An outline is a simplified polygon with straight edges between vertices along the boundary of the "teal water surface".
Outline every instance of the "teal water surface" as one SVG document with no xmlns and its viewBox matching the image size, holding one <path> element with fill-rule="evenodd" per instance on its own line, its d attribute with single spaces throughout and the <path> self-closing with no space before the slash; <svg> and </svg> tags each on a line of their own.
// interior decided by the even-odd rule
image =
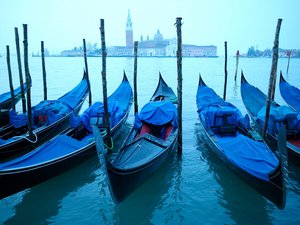
<svg viewBox="0 0 300 225">
<path fill-rule="evenodd" d="M 290 163 L 288 169 L 288 188 L 286 206 L 282 211 L 278 209 L 238 177 L 214 154 L 208 149 L 203 140 L 203 134 L 199 127 L 196 103 L 196 96 L 199 74 L 201 74 L 206 84 L 214 89 L 219 95 L 223 97 L 224 71 L 224 58 L 183 58 L 183 153 L 181 157 L 176 154 L 171 158 L 148 180 L 135 192 L 119 205 L 113 203 L 106 181 L 104 170 L 97 156 L 88 159 L 80 165 L 67 172 L 34 187 L 25 190 L 7 198 L 0 200 L 0 223 L 7 224 L 149 224 L 300 224 L 300 167 Z M 228 58 L 228 73 L 227 100 L 234 104 L 245 114 L 246 112 L 240 96 L 240 70 L 243 69 L 246 79 L 266 93 L 271 69 L 271 58 L 240 58 L 238 78 L 238 82 L 234 83 L 235 58 Z M 159 71 L 164 78 L 176 93 L 177 81 L 177 71 L 176 58 L 138 58 L 138 100 L 140 108 L 149 100 L 157 85 Z M 84 63 L 83 58 L 46 58 L 48 93 L 48 99 L 56 99 L 76 85 L 82 77 Z M 133 83 L 133 58 L 107 58 L 107 72 L 108 94 L 112 93 L 121 81 L 124 69 L 132 85 Z M 32 79 L 32 105 L 37 104 L 43 97 L 41 59 L 33 57 L 29 60 Z M 93 101 L 102 100 L 101 67 L 101 58 L 88 58 L 89 68 L 93 97 Z M 300 88 L 300 59 L 291 59 L 289 73 L 285 73 L 287 65 L 287 59 L 279 58 L 278 70 L 282 70 L 286 80 Z M 0 60 L 0 93 L 9 90 L 6 61 L 3 56 Z M 132 108 L 127 124 L 115 145 L 114 152 L 119 147 L 129 130 L 134 117 Z M 11 58 L 14 81 L 14 87 L 18 86 L 18 74 L 15 60 Z M 280 104 L 284 104 L 277 87 L 274 99 Z M 85 102 L 83 110 L 89 105 Z M 19 102 L 18 108 L 22 109 Z"/>
</svg>

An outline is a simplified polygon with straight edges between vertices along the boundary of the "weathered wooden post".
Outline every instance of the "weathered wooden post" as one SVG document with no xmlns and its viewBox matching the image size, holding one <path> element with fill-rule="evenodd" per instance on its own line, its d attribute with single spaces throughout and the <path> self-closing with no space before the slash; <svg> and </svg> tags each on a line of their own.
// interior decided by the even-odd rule
<svg viewBox="0 0 300 225">
<path fill-rule="evenodd" d="M 28 56 L 28 43 L 27 28 L 27 24 L 23 24 L 23 28 L 24 38 L 23 42 L 24 46 L 24 62 L 25 72 L 27 91 L 27 103 L 28 115 L 27 113 L 28 118 L 28 122 L 29 138 L 32 139 L 33 139 L 32 123 L 32 119 L 31 102 L 31 90 L 30 86 L 31 82 L 31 79 L 29 71 Z"/>
<path fill-rule="evenodd" d="M 286 73 L 288 74 L 289 69 L 290 59 L 292 51 L 290 50 L 288 51 L 287 52 L 288 60 L 287 69 Z"/>
<path fill-rule="evenodd" d="M 236 67 L 234 81 L 236 81 L 237 77 L 238 70 L 239 58 L 239 50 L 237 50 L 236 55 Z"/>
<path fill-rule="evenodd" d="M 42 64 L 43 80 L 43 86 L 44 96 L 44 100 L 47 100 L 47 81 L 46 76 L 45 61 L 44 47 L 44 43 L 45 42 L 41 41 L 41 54 Z"/>
<path fill-rule="evenodd" d="M 100 22 L 101 43 L 102 51 L 102 77 L 103 95 L 104 114 L 104 116 L 103 121 L 106 128 L 107 134 L 107 138 L 108 142 L 111 142 L 111 136 L 109 118 L 108 108 L 107 95 L 107 90 L 106 71 L 106 51 L 105 38 L 104 19 L 101 19 Z"/>
<path fill-rule="evenodd" d="M 10 50 L 8 45 L 6 46 L 7 58 L 6 56 L 7 61 L 8 75 L 9 79 L 9 83 L 11 95 L 12 101 L 13 110 L 15 110 L 15 101 L 14 90 L 13 85 L 12 74 L 11 70 L 10 57 Z"/>
<path fill-rule="evenodd" d="M 226 97 L 227 81 L 227 43 L 225 40 L 225 59 L 224 70 L 225 74 L 224 89 L 223 96 L 223 100 L 226 101 Z"/>
<path fill-rule="evenodd" d="M 266 107 L 265 118 L 262 136 L 264 138 L 266 137 L 266 133 L 268 125 L 269 116 L 270 110 L 271 100 L 271 96 L 272 92 L 275 92 L 272 90 L 274 87 L 274 77 L 275 77 L 277 72 L 278 56 L 279 38 L 280 29 L 282 21 L 282 19 L 278 19 L 276 31 L 275 36 L 273 51 L 273 55 L 272 62 L 271 71 L 269 81 L 268 93 L 266 103 Z"/>
<path fill-rule="evenodd" d="M 86 42 L 84 38 L 83 41 L 83 45 L 84 55 L 85 69 L 85 73 L 87 77 L 88 84 L 89 94 L 89 106 L 91 106 L 92 102 L 92 96 L 90 82 L 89 77 L 88 66 L 87 59 L 86 46 Z"/>
<path fill-rule="evenodd" d="M 271 101 L 275 100 L 274 99 L 276 87 L 276 82 L 277 76 L 276 72 L 274 75 L 272 88 L 271 95 Z"/>
<path fill-rule="evenodd" d="M 138 107 L 137 90 L 137 53 L 138 45 L 138 41 L 135 41 L 134 44 L 134 112 L 135 114 L 138 113 Z"/>
<path fill-rule="evenodd" d="M 16 44 L 17 60 L 18 64 L 19 76 L 21 91 L 22 105 L 23 113 L 27 112 L 26 111 L 26 104 L 25 93 L 23 83 L 24 83 L 23 79 L 22 68 L 21 55 L 20 51 L 19 36 L 18 29 L 19 28 L 15 27 L 15 40 Z M 26 87 L 29 88 L 31 87 Z"/>
<path fill-rule="evenodd" d="M 181 22 L 182 18 L 178 17 L 176 18 L 177 38 L 177 77 L 178 85 L 177 89 L 178 105 L 178 153 L 181 154 L 182 154 L 182 37 L 181 28 L 182 24 Z"/>
</svg>

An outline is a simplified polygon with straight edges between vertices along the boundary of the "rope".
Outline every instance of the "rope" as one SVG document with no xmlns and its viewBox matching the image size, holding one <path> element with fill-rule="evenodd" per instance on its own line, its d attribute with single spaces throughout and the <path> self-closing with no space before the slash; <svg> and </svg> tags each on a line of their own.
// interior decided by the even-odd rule
<svg viewBox="0 0 300 225">
<path fill-rule="evenodd" d="M 30 133 L 28 132 L 27 131 L 26 136 L 15 136 L 15 137 L 19 138 L 17 137 L 22 138 L 28 141 L 33 144 L 37 142 L 38 138 L 36 134 L 36 133 L 33 132 L 34 136 L 35 136 L 35 140 L 34 141 L 29 139 L 30 138 L 25 137 Z"/>
<path fill-rule="evenodd" d="M 114 145 L 112 137 L 110 138 L 111 140 L 110 139 L 111 143 L 111 147 L 108 147 L 104 142 L 105 147 L 109 150 L 112 150 L 114 147 Z"/>
<path fill-rule="evenodd" d="M 108 150 L 112 150 L 114 147 L 114 145 L 112 137 L 110 137 L 111 146 L 110 147 L 105 144 L 105 143 L 104 141 L 104 145 Z M 101 135 L 104 136 L 107 134 L 106 128 L 105 130 L 101 131 Z"/>
</svg>

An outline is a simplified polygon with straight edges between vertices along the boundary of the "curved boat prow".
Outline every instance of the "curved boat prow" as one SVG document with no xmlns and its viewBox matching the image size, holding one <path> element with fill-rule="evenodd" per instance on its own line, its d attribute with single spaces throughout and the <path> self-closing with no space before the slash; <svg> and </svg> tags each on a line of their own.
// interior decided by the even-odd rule
<svg viewBox="0 0 300 225">
<path fill-rule="evenodd" d="M 286 81 L 283 76 L 282 73 L 282 71 L 280 71 L 280 83 L 285 82 L 286 82 Z"/>
<path fill-rule="evenodd" d="M 177 98 L 174 92 L 171 87 L 169 87 L 162 77 L 161 73 L 159 71 L 159 81 L 156 89 L 154 93 L 150 99 L 150 101 L 159 101 L 163 100 L 166 101 L 170 101 L 175 104 L 177 104 Z"/>
<path fill-rule="evenodd" d="M 121 81 L 128 81 L 127 75 L 126 74 L 124 69 L 123 72 L 123 80 Z"/>
<path fill-rule="evenodd" d="M 246 79 L 245 78 L 244 73 L 243 75 L 243 71 L 241 71 L 241 84 L 244 83 L 248 83 Z"/>
<path fill-rule="evenodd" d="M 207 86 L 203 80 L 201 76 L 201 74 L 199 74 L 199 82 L 198 86 Z"/>
</svg>

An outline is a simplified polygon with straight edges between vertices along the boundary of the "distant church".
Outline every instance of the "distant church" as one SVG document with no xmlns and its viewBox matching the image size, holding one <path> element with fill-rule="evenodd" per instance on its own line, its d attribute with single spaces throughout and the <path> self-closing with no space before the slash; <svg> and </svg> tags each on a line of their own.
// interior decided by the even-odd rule
<svg viewBox="0 0 300 225">
<path fill-rule="evenodd" d="M 170 39 L 164 39 L 162 35 L 158 29 L 156 33 L 153 38 L 154 39 L 150 39 L 148 35 L 144 41 L 142 34 L 138 45 L 138 56 L 151 57 L 175 57 L 177 49 L 177 42 L 176 38 Z M 126 25 L 126 46 L 113 46 L 107 48 L 107 56 L 114 56 L 118 57 L 123 56 L 133 56 L 133 29 L 132 22 L 130 14 L 130 10 L 128 10 L 128 13 Z M 212 45 L 208 46 L 202 46 L 190 45 L 182 44 L 182 56 L 187 57 L 217 57 L 217 47 Z"/>
</svg>

